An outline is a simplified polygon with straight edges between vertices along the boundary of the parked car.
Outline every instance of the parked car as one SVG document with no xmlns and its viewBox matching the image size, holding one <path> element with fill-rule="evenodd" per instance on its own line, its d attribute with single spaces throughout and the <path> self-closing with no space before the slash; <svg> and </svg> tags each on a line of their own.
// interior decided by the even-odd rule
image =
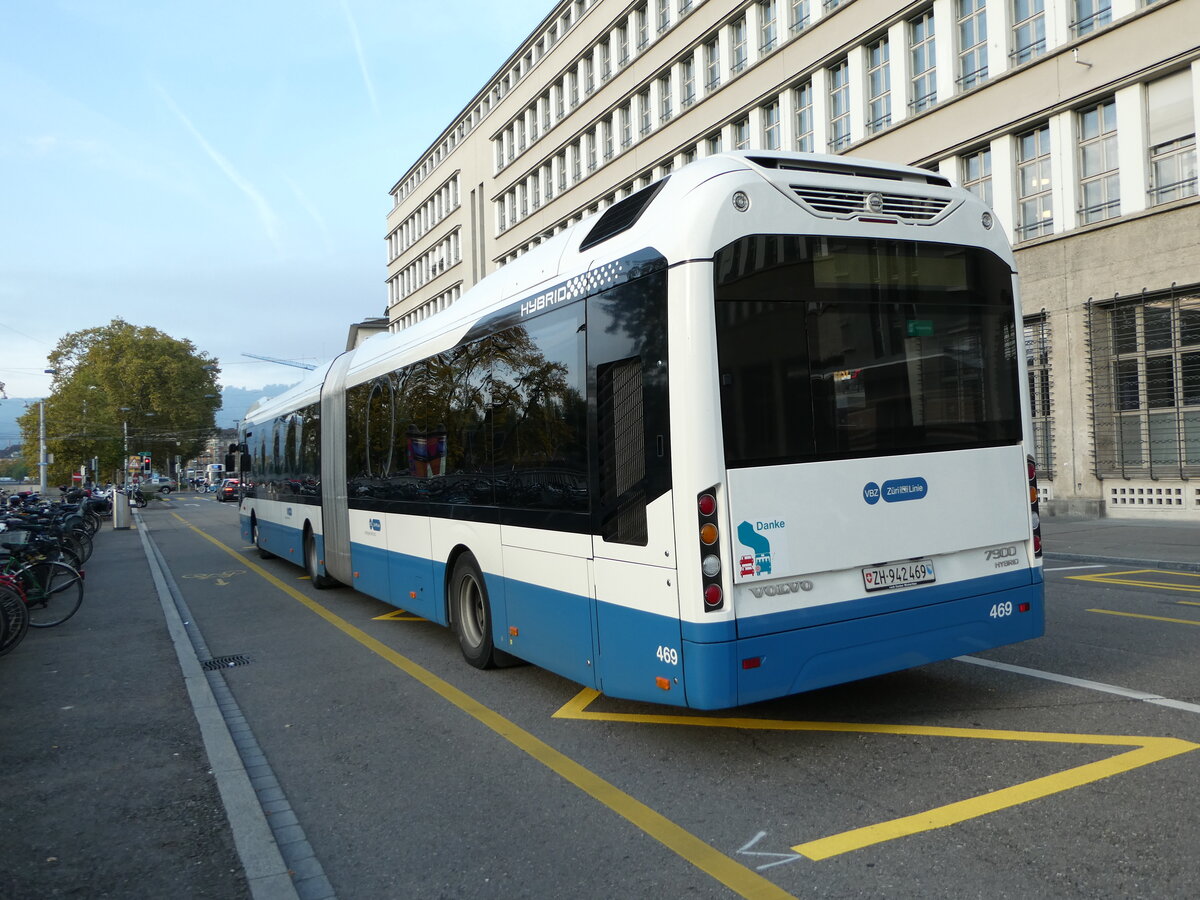
<svg viewBox="0 0 1200 900">
<path fill-rule="evenodd" d="M 240 492 L 240 483 L 239 479 L 224 479 L 218 490 L 218 495 L 217 499 L 222 502 L 229 500 L 238 501 Z"/>
<path fill-rule="evenodd" d="M 156 491 L 162 493 L 169 493 L 178 489 L 178 484 L 176 480 L 165 476 L 156 476 L 149 476 L 142 484 L 142 489 L 148 491 Z"/>
</svg>

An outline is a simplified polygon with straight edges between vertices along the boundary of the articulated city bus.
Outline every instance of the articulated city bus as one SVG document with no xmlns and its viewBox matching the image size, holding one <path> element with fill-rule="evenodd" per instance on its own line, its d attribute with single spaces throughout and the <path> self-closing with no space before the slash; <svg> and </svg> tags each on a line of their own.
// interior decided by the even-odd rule
<svg viewBox="0 0 1200 900">
<path fill-rule="evenodd" d="M 992 215 L 972 194 L 925 170 L 830 156 L 758 152 L 715 155 L 688 166 L 572 226 L 480 282 L 449 308 L 398 333 L 375 336 L 246 415 L 242 438 L 252 459 L 251 485 L 240 509 L 244 535 L 261 550 L 305 566 L 317 587 L 338 582 L 456 630 L 466 660 L 484 669 L 517 657 L 613 696 L 700 708 L 724 708 L 885 673 L 1035 637 L 1044 631 L 1041 550 L 1022 324 L 1012 253 Z"/>
</svg>

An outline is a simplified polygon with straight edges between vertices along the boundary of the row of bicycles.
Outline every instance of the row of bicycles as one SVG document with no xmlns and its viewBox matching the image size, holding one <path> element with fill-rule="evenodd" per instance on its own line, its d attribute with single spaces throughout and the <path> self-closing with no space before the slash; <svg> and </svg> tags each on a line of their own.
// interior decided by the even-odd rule
<svg viewBox="0 0 1200 900">
<path fill-rule="evenodd" d="M 43 628 L 59 625 L 71 618 L 81 606 L 84 593 L 84 565 L 92 554 L 94 536 L 111 506 L 111 499 L 68 494 L 61 500 L 52 502 L 35 494 L 0 497 L 0 656 L 12 651 L 26 636 L 30 628 Z"/>
</svg>

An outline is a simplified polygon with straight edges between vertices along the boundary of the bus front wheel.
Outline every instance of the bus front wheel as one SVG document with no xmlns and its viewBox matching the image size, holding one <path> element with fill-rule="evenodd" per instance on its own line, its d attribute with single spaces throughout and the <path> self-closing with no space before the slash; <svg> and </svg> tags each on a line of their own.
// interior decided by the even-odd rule
<svg viewBox="0 0 1200 900">
<path fill-rule="evenodd" d="M 449 592 L 455 628 L 464 657 L 471 666 L 481 669 L 488 669 L 496 666 L 491 627 L 491 611 L 485 582 L 475 558 L 468 552 L 458 558 L 453 568 Z"/>
<path fill-rule="evenodd" d="M 318 558 L 315 538 L 311 530 L 305 529 L 303 541 L 303 547 L 305 568 L 313 586 L 318 589 L 323 589 L 331 587 L 336 583 L 331 577 L 320 573 L 320 563 Z"/>
<path fill-rule="evenodd" d="M 262 546 L 259 527 L 256 518 L 252 516 L 251 525 L 251 529 L 252 543 L 256 546 L 259 557 L 263 559 L 267 559 L 271 558 L 275 555 Z"/>
</svg>

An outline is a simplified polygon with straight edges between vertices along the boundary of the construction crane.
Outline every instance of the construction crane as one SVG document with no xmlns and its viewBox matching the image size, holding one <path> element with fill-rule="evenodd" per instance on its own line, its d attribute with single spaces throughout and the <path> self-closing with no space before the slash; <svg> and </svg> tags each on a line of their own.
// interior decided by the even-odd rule
<svg viewBox="0 0 1200 900">
<path fill-rule="evenodd" d="M 287 360 L 247 353 L 242 353 L 241 355 L 261 360 L 298 368 L 306 370 L 312 370 L 316 368 L 316 365 L 291 360 Z"/>
</svg>

